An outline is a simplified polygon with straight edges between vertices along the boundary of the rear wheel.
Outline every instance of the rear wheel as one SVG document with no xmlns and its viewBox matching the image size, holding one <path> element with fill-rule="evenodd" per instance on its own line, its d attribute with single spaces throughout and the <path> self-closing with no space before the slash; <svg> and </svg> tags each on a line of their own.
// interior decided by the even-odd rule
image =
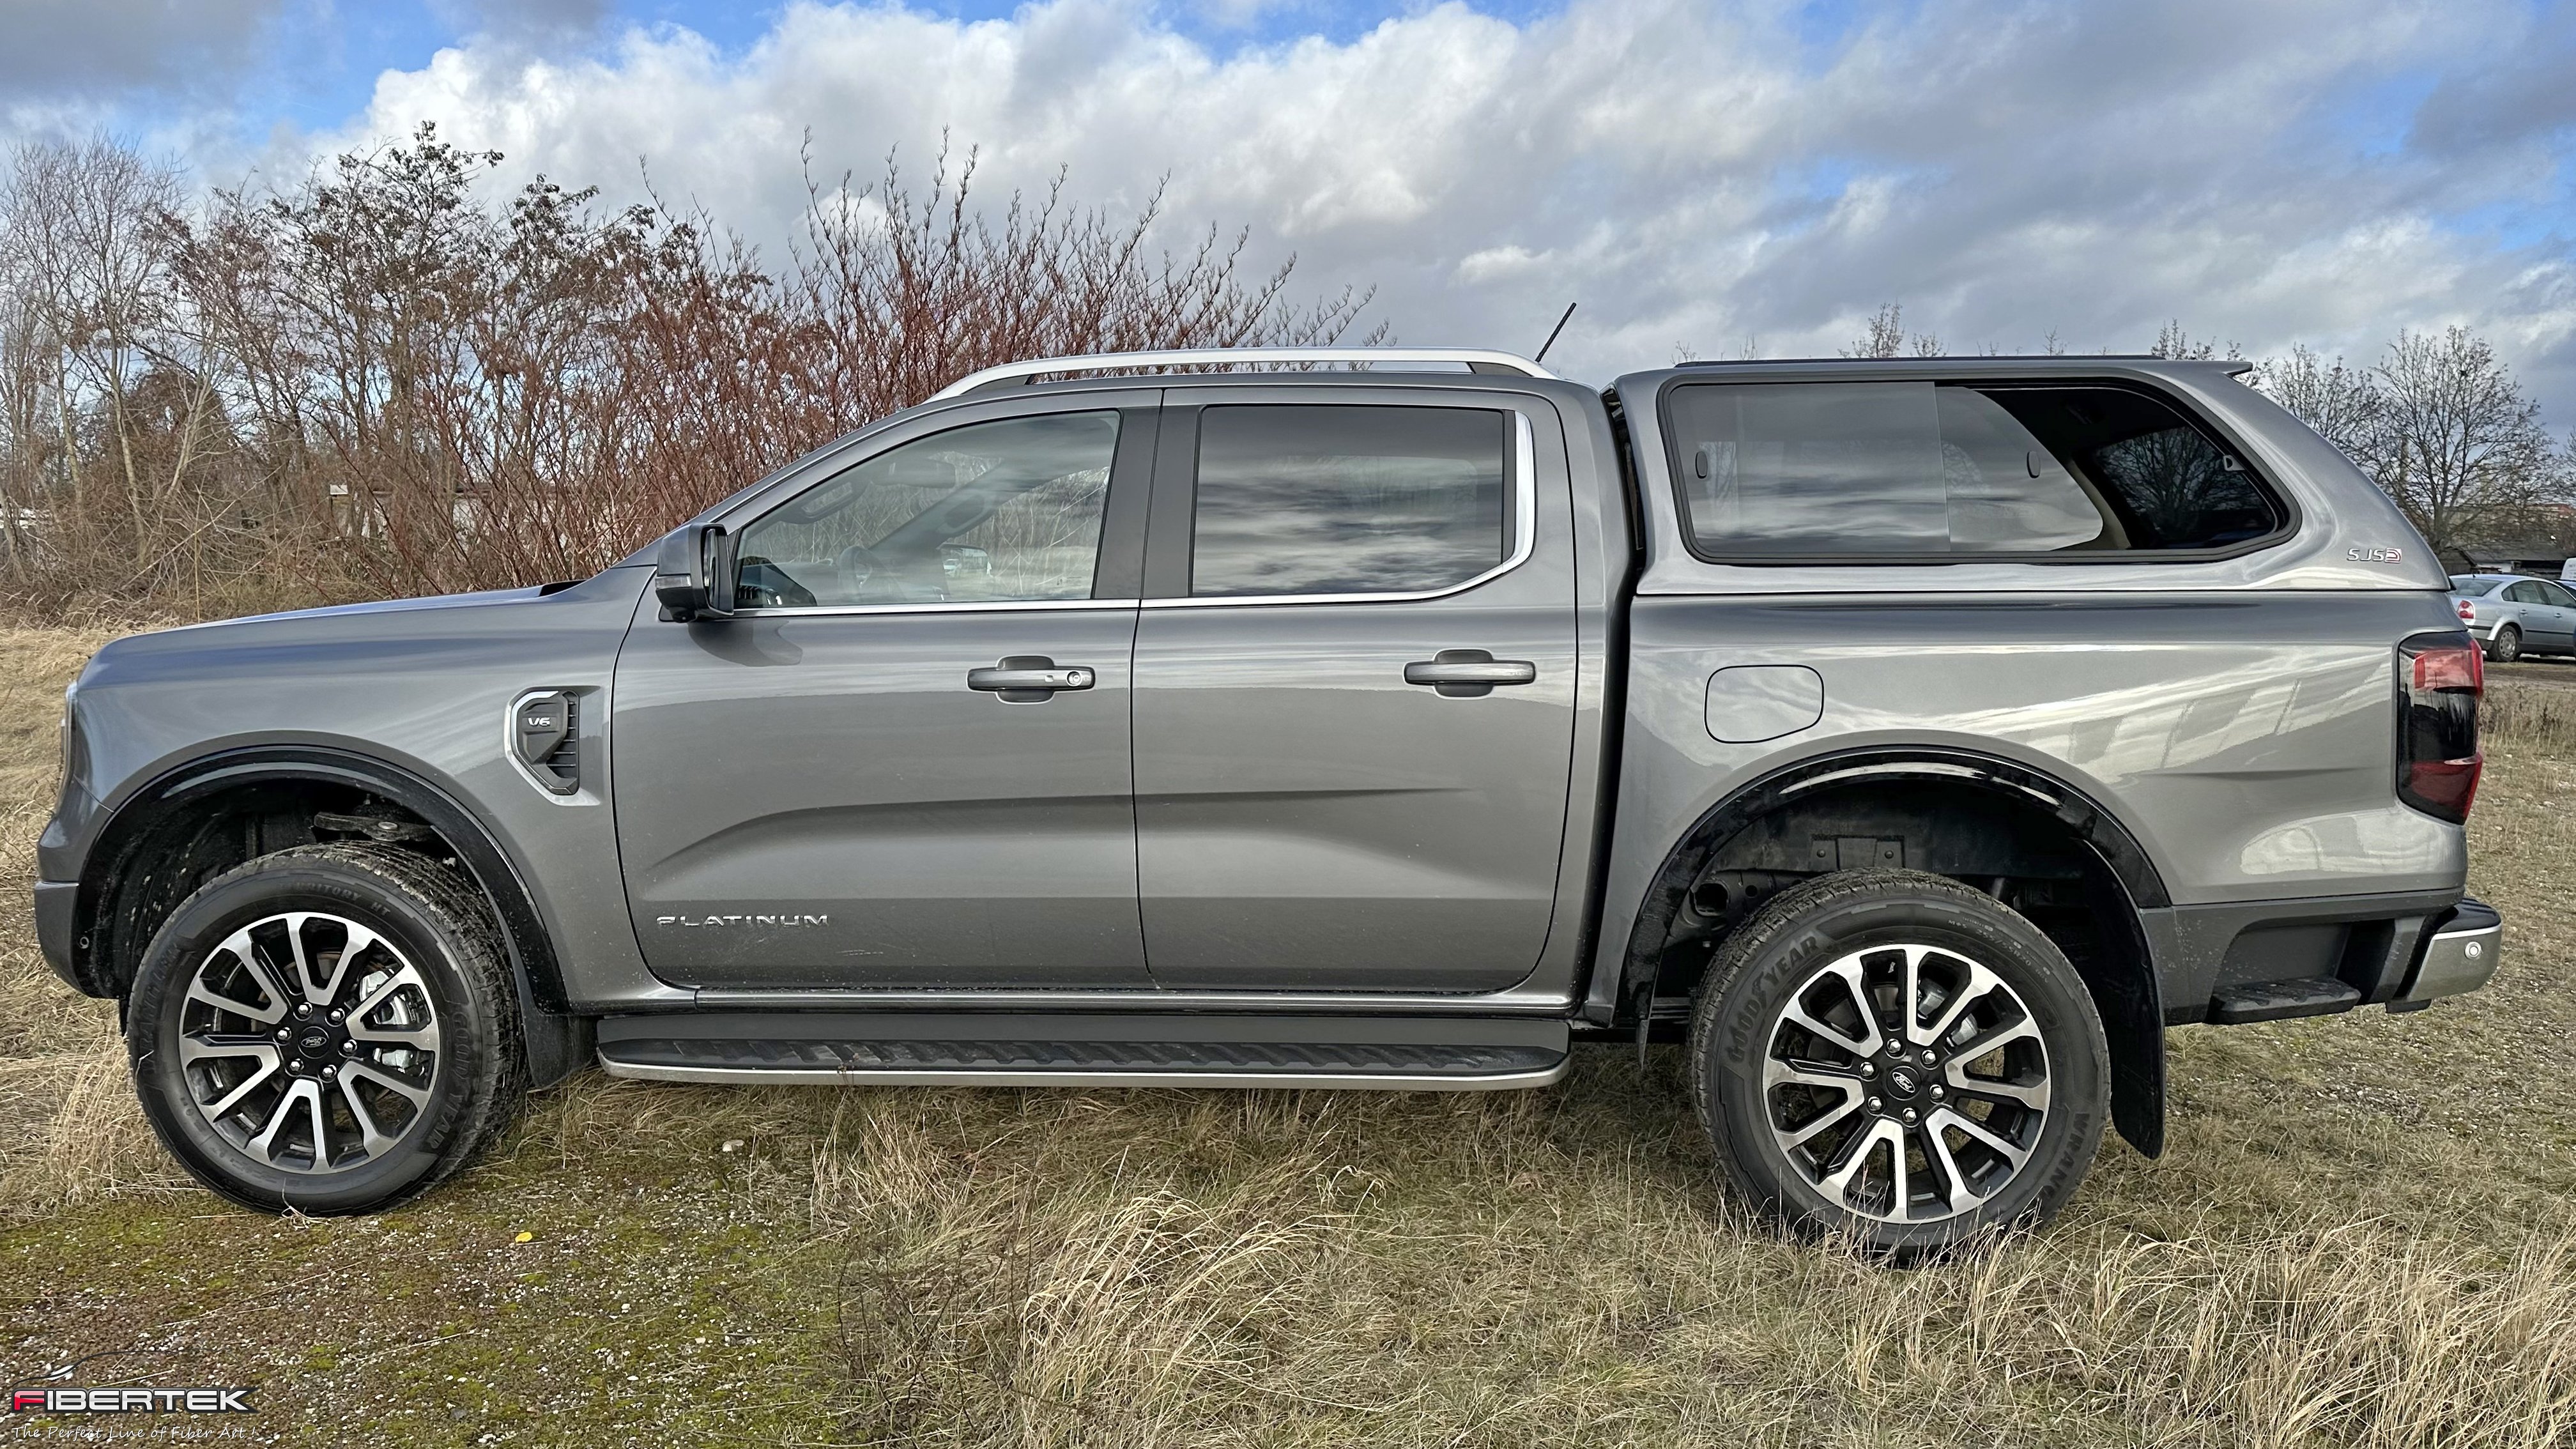
<svg viewBox="0 0 2576 1449">
<path fill-rule="evenodd" d="M 516 997 L 497 934 L 478 892 L 454 870 L 415 853 L 373 844 L 329 844 L 295 848 L 252 861 L 210 882 L 181 904 L 157 934 L 138 973 L 127 1016 L 128 1045 L 141 1102 L 163 1143 L 205 1185 L 245 1207 L 322 1214 L 372 1212 L 427 1188 L 457 1169 L 507 1122 L 524 1078 L 516 1049 Z"/>
<path fill-rule="evenodd" d="M 1944 1248 L 1989 1227 L 2044 1221 L 2073 1194 L 2097 1149 L 2107 1112 L 2107 1042 L 2086 986 L 2056 946 L 2026 919 L 1990 897 L 1940 876 L 1890 870 L 1830 874 L 1781 894 L 1728 939 L 1713 962 L 1693 1022 L 1690 1051 L 1696 1100 L 1721 1163 L 1739 1189 L 1801 1231 L 1846 1230 L 1872 1249 L 1908 1254 Z"/>
<path fill-rule="evenodd" d="M 2519 659 L 2522 652 L 2521 634 L 2517 626 L 2507 624 L 2498 628 L 2486 646 L 2487 657 L 2494 662 L 2511 663 Z"/>
</svg>

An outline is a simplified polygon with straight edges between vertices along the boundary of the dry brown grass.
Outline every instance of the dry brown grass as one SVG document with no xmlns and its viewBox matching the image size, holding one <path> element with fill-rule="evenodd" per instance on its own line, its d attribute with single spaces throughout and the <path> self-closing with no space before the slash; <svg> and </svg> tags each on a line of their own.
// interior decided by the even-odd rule
<svg viewBox="0 0 2576 1449">
<path fill-rule="evenodd" d="M 1684 1104 L 1671 1053 L 1589 1048 L 1560 1088 L 1490 1096 L 1150 1091 L 709 1090 L 583 1079 L 541 1097 L 496 1159 L 415 1208 L 349 1224 L 276 1223 L 227 1212 L 175 1181 L 126 1103 L 108 1008 L 75 1000 L 36 962 L 20 906 L 0 938 L 1 1210 L 16 1288 L 0 1292 L 0 1327 L 30 1364 L 131 1341 L 163 1319 L 158 1362 L 316 1391 L 262 1431 L 321 1444 L 374 1428 L 417 1442 L 628 1440 L 1053 1446 L 1607 1443 L 1649 1445 L 2553 1445 L 2576 1441 L 2576 912 L 2562 886 L 2576 851 L 2576 752 L 2529 728 L 2497 726 L 2493 776 L 2472 828 L 2478 891 L 2508 912 L 2508 967 L 2491 990 L 2426 1013 L 2174 1033 L 2174 1150 L 2152 1164 L 2113 1144 L 2061 1223 L 1915 1272 L 1886 1271 L 1835 1247 L 1786 1242 L 1724 1193 Z M 23 880 L 51 769 L 54 691 L 94 638 L 1 635 L 0 766 L 12 881 Z M 517 1405 L 550 1394 L 567 1407 L 542 1420 Z"/>
<path fill-rule="evenodd" d="M 175 1185 L 180 1179 L 150 1140 L 128 1085 L 114 1005 L 80 997 L 64 988 L 38 957 L 23 893 L 33 875 L 34 840 L 51 808 L 58 771 L 62 691 L 88 654 L 113 635 L 96 631 L 0 630 L 0 788 L 0 878 L 12 894 L 10 929 L 0 932 L 0 1131 L 11 1145 L 0 1157 L 0 1212 L 37 1210 L 131 1187 Z"/>
<path fill-rule="evenodd" d="M 2500 681 L 2488 693 L 2481 710 L 2481 731 L 2492 736 L 2576 752 L 2576 669 L 2569 669 L 2567 683 Z"/>
</svg>

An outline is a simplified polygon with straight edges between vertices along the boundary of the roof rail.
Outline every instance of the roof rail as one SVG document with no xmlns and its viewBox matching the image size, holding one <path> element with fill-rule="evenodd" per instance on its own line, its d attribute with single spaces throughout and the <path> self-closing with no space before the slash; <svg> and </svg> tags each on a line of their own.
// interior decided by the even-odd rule
<svg viewBox="0 0 2576 1449">
<path fill-rule="evenodd" d="M 1533 361 L 1499 350 L 1456 348 L 1278 347 L 1274 348 L 1216 348 L 1133 352 L 1050 358 L 1012 363 L 980 370 L 954 382 L 934 395 L 931 401 L 947 400 L 1014 380 L 1024 383 L 1050 373 L 1107 371 L 1134 368 L 1215 366 L 1238 364 L 1303 364 L 1326 363 L 1367 364 L 1434 363 L 1462 364 L 1475 373 L 1499 373 L 1554 381 L 1555 376 Z"/>
</svg>

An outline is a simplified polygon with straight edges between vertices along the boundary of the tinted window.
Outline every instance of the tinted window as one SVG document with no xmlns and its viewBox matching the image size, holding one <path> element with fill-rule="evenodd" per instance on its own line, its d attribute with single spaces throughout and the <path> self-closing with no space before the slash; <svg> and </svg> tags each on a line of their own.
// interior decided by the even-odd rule
<svg viewBox="0 0 2576 1449">
<path fill-rule="evenodd" d="M 2525 581 L 2513 584 L 2506 589 L 2503 596 L 2508 601 L 2526 604 L 2539 604 L 2545 602 L 2540 584 Z"/>
<path fill-rule="evenodd" d="M 1118 435 L 1118 413 L 1103 411 L 1006 419 L 937 433 L 882 453 L 807 491 L 744 528 L 739 544 L 745 607 L 1080 599 L 1092 593 L 1109 472 Z"/>
<path fill-rule="evenodd" d="M 1456 407 L 1211 406 L 1200 413 L 1191 588 L 1196 596 L 1411 593 L 1452 587 L 1496 567 L 1510 552 L 1505 413 Z"/>
<path fill-rule="evenodd" d="M 2284 515 L 2237 461 L 2172 408 L 2144 393 L 2111 387 L 1977 387 L 1891 382 L 1690 386 L 1674 390 L 1669 413 L 1686 515 L 1699 552 L 1721 557 L 2205 549 L 2257 538 L 2277 530 Z"/>
<path fill-rule="evenodd" d="M 2545 602 L 2555 607 L 2576 607 L 2576 595 L 2571 595 L 2568 590 L 2556 584 L 2545 581 L 2539 584 Z"/>
</svg>

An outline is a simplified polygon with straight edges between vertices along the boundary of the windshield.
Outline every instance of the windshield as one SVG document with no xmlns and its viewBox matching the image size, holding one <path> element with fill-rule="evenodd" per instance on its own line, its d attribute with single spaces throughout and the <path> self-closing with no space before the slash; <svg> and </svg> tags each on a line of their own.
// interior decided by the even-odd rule
<svg viewBox="0 0 2576 1449">
<path fill-rule="evenodd" d="M 2468 595 L 2481 595 L 2493 589 L 2502 580 L 2478 576 L 2454 576 L 2449 580 L 2453 593 Z"/>
</svg>

